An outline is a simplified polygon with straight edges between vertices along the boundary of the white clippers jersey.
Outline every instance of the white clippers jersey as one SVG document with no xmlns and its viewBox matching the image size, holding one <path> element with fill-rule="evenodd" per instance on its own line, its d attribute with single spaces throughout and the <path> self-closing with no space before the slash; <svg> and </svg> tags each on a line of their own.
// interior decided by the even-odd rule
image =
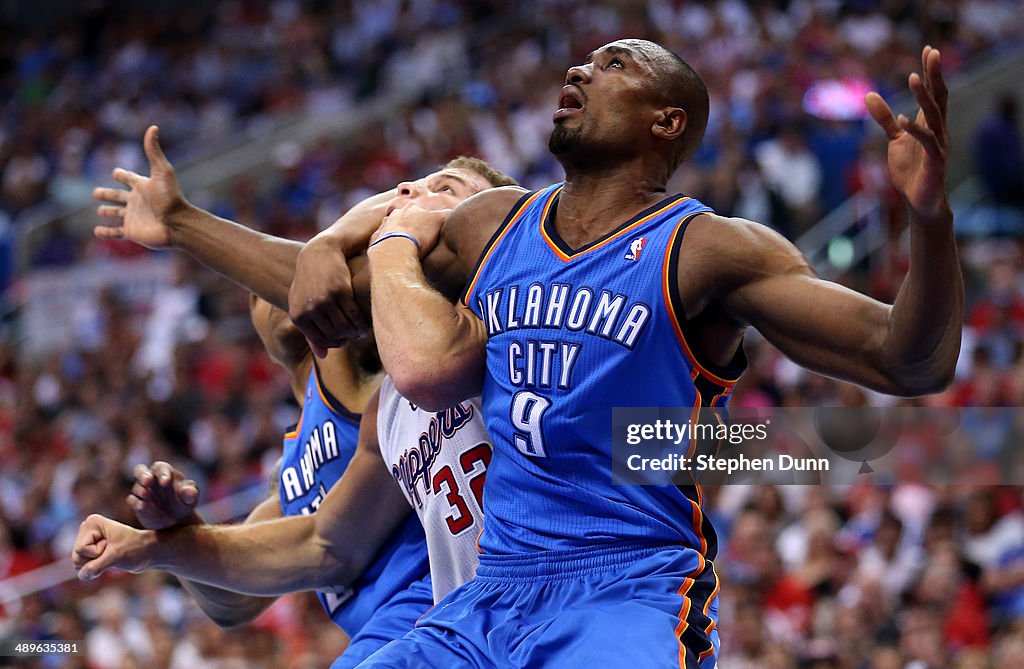
<svg viewBox="0 0 1024 669">
<path fill-rule="evenodd" d="M 486 472 L 492 453 L 491 441 L 482 418 L 479 397 L 464 401 L 442 412 L 431 412 L 419 409 L 399 394 L 389 376 L 381 384 L 377 422 L 381 453 L 393 476 L 422 522 L 426 536 L 435 603 L 474 576 L 478 565 L 477 539 L 483 528 L 482 498 Z"/>
</svg>

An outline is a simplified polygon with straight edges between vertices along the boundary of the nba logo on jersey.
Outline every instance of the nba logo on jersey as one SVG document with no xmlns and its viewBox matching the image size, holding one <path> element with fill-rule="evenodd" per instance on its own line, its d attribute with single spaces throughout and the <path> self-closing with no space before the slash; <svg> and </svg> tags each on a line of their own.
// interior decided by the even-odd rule
<svg viewBox="0 0 1024 669">
<path fill-rule="evenodd" d="M 629 252 L 623 257 L 627 260 L 634 261 L 638 260 L 647 240 L 647 237 L 639 237 L 632 240 L 629 245 Z"/>
</svg>

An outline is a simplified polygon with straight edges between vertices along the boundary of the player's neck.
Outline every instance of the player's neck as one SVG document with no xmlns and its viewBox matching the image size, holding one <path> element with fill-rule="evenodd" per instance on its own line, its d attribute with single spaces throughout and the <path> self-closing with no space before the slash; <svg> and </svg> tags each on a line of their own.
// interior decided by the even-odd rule
<svg viewBox="0 0 1024 669">
<path fill-rule="evenodd" d="M 594 241 L 614 230 L 627 220 L 661 200 L 665 197 L 665 184 L 655 179 L 645 178 L 641 175 L 626 173 L 621 170 L 613 175 L 584 174 L 576 173 L 567 177 L 566 184 L 560 194 L 554 220 L 555 228 L 564 241 L 575 249 Z"/>
</svg>

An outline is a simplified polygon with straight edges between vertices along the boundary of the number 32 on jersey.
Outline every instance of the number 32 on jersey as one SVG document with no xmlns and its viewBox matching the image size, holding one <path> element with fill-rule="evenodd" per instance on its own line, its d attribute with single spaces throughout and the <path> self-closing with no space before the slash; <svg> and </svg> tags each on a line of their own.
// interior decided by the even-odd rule
<svg viewBox="0 0 1024 669">
<path fill-rule="evenodd" d="M 474 523 L 474 515 L 470 509 L 458 482 L 462 476 L 457 477 L 450 466 L 446 464 L 435 473 L 432 480 L 432 489 L 434 494 L 444 493 L 446 501 L 451 505 L 452 511 L 445 519 L 451 535 L 458 535 L 470 528 Z M 486 470 L 490 463 L 492 452 L 491 445 L 482 442 L 461 454 L 459 458 L 459 465 L 479 509 L 483 511 L 483 493 L 486 475 Z"/>
</svg>

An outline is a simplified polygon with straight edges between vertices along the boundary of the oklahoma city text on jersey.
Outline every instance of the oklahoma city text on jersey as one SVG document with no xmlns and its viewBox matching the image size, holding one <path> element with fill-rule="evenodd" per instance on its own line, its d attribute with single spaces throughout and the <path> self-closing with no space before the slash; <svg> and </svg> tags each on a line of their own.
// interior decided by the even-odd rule
<svg viewBox="0 0 1024 669">
<path fill-rule="evenodd" d="M 641 302 L 630 302 L 626 295 L 603 290 L 599 294 L 587 285 L 573 290 L 571 284 L 553 283 L 548 287 L 535 282 L 521 291 L 520 286 L 514 285 L 489 291 L 477 301 L 490 337 L 516 329 L 564 329 L 591 334 L 616 343 L 631 350 L 651 317 L 651 307 Z M 573 369 L 581 348 L 581 344 L 564 341 L 549 341 L 539 338 L 523 342 L 514 340 L 508 343 L 508 370 L 510 382 L 518 386 L 570 389 Z"/>
</svg>

